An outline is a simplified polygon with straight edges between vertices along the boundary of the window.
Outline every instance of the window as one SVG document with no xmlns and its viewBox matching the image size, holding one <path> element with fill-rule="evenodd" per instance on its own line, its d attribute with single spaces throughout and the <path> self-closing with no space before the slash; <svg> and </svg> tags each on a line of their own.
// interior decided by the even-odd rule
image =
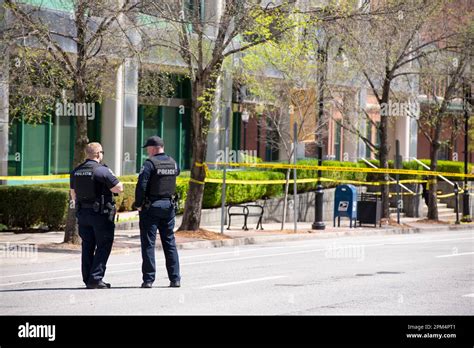
<svg viewBox="0 0 474 348">
<path fill-rule="evenodd" d="M 8 130 L 9 130 L 8 139 L 8 146 L 9 150 L 8 155 L 8 175 L 11 176 L 20 175 L 21 155 L 21 147 L 20 143 L 21 135 L 21 123 L 18 119 L 14 119 L 16 120 L 10 122 Z"/>
<path fill-rule="evenodd" d="M 438 154 L 438 160 L 450 160 L 450 155 L 451 147 L 449 141 L 441 144 Z"/>
<path fill-rule="evenodd" d="M 233 113 L 232 132 L 232 149 L 236 151 L 241 149 L 241 144 L 241 113 L 239 112 L 235 112 Z"/>
<path fill-rule="evenodd" d="M 71 124 L 74 126 L 75 119 L 72 117 L 54 116 L 52 121 L 53 121 L 51 144 L 51 174 L 69 173 L 72 164 L 71 152 L 73 151 L 74 144 L 72 140 L 71 128 Z"/>
<path fill-rule="evenodd" d="M 175 107 L 152 105 L 139 105 L 138 110 L 138 121 L 137 152 L 139 156 L 137 160 L 137 171 L 139 171 L 143 163 L 148 157 L 146 149 L 142 148 L 143 144 L 148 137 L 155 135 L 162 137 L 165 144 L 165 152 L 176 160 L 182 169 L 189 168 L 190 164 L 191 151 L 190 136 L 190 108 L 185 108 L 185 114 L 180 114 L 180 109 Z"/>
<path fill-rule="evenodd" d="M 186 18 L 186 19 L 189 23 L 189 29 L 190 31 L 194 31 L 193 25 L 197 20 L 198 19 L 200 23 L 204 23 L 205 13 L 205 1 L 201 0 L 185 0 L 184 3 L 184 11 Z"/>
<path fill-rule="evenodd" d="M 380 122 L 376 122 L 376 142 L 375 144 L 377 148 L 379 148 L 381 143 L 380 128 Z"/>
<path fill-rule="evenodd" d="M 372 124 L 370 120 L 367 120 L 366 134 L 366 138 L 371 142 L 372 142 Z M 369 147 L 366 143 L 366 153 L 365 155 L 366 159 L 370 159 L 371 157 L 372 152 L 370 146 Z"/>
<path fill-rule="evenodd" d="M 49 126 L 46 121 L 42 123 L 32 124 L 24 124 L 23 153 L 23 175 L 37 175 L 48 174 L 47 161 L 48 152 L 47 149 L 47 134 Z"/>
<path fill-rule="evenodd" d="M 335 160 L 340 161 L 341 155 L 341 131 L 342 125 L 338 123 L 336 123 L 335 126 L 335 139 L 334 144 Z"/>
</svg>

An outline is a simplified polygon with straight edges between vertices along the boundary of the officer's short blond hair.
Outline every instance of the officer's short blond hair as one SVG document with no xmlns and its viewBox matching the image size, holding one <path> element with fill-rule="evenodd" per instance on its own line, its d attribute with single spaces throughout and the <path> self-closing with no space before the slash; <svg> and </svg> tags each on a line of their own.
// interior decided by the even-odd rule
<svg viewBox="0 0 474 348">
<path fill-rule="evenodd" d="M 89 159 L 93 159 L 97 157 L 97 153 L 101 151 L 102 151 L 102 146 L 100 143 L 96 142 L 92 142 L 88 144 L 87 143 L 85 151 L 87 156 Z"/>
</svg>

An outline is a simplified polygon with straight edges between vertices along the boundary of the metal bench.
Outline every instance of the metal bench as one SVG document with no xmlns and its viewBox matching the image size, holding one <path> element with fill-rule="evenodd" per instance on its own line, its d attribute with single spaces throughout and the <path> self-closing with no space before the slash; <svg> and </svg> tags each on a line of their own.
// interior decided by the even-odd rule
<svg viewBox="0 0 474 348">
<path fill-rule="evenodd" d="M 244 216 L 244 224 L 242 229 L 248 231 L 247 222 L 248 217 L 259 217 L 256 229 L 260 226 L 260 230 L 263 230 L 262 222 L 264 209 L 262 206 L 255 204 L 244 205 L 236 204 L 234 205 L 232 204 L 228 206 L 228 211 L 229 221 L 227 229 L 228 230 L 230 229 L 231 221 L 232 216 Z"/>
</svg>

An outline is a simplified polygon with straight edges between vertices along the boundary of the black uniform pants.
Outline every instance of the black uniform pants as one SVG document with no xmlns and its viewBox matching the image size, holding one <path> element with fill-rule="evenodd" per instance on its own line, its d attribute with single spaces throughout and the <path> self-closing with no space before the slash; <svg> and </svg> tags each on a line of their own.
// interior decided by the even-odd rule
<svg viewBox="0 0 474 348">
<path fill-rule="evenodd" d="M 79 234 L 82 240 L 82 275 L 84 284 L 93 283 L 98 283 L 104 276 L 106 269 L 106 264 L 111 252 L 114 236 L 115 224 L 109 220 L 107 215 L 96 213 L 91 209 L 85 208 L 80 208 L 77 213 L 79 229 Z"/>
<path fill-rule="evenodd" d="M 174 207 L 169 199 L 154 201 L 152 205 L 149 209 L 141 210 L 139 214 L 140 222 L 139 220 L 141 242 L 143 282 L 154 282 L 156 273 L 155 256 L 155 246 L 157 229 L 158 229 L 165 257 L 167 273 L 170 281 L 180 281 L 179 259 L 173 230 L 175 225 L 175 212 Z"/>
</svg>

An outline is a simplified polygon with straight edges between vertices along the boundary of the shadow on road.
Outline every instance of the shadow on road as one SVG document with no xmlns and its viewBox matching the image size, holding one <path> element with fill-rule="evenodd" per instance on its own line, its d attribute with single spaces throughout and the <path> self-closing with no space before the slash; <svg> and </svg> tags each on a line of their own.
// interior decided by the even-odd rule
<svg viewBox="0 0 474 348">
<path fill-rule="evenodd" d="M 57 287 L 53 288 L 29 288 L 5 290 L 0 290 L 0 293 L 11 292 L 19 292 L 40 291 L 64 291 L 79 290 L 90 291 L 99 290 L 104 291 L 109 290 L 107 291 L 112 291 L 115 289 L 141 289 L 141 287 L 139 286 L 118 286 L 116 287 L 112 286 L 111 288 L 107 289 L 88 289 L 84 287 L 65 287 L 61 288 Z M 155 286 L 151 289 L 156 288 L 154 289 L 161 288 L 170 288 L 167 286 Z"/>
</svg>

